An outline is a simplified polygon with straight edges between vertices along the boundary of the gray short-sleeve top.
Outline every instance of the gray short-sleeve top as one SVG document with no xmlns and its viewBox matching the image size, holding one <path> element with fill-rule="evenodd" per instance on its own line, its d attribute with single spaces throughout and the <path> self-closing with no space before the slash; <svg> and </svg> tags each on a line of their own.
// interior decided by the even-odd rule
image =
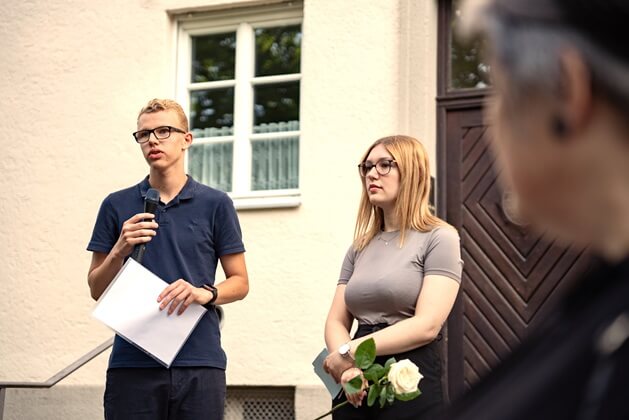
<svg viewBox="0 0 629 420">
<path fill-rule="evenodd" d="M 338 285 L 346 284 L 345 295 L 345 302 L 349 311 L 360 324 L 374 324 L 385 323 L 390 325 L 414 315 L 418 298 L 422 287 L 424 275 L 441 275 L 460 283 L 462 272 L 462 265 L 459 236 L 456 230 L 448 226 L 442 226 L 427 232 L 411 230 L 406 232 L 403 247 L 399 247 L 399 232 L 382 232 L 376 235 L 362 251 L 358 251 L 352 246 L 348 251 L 343 262 Z"/>
</svg>

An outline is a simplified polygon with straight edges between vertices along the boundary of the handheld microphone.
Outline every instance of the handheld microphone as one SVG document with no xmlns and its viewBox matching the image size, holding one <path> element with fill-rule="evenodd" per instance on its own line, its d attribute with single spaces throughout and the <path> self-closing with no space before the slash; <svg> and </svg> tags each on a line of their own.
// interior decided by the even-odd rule
<svg viewBox="0 0 629 420">
<path fill-rule="evenodd" d="M 156 213 L 160 199 L 159 191 L 155 189 L 151 188 L 147 192 L 145 197 L 144 208 L 144 213 L 149 213 L 156 214 Z M 139 263 L 141 264 L 146 250 L 146 242 L 135 246 L 133 253 L 131 257 Z"/>
</svg>

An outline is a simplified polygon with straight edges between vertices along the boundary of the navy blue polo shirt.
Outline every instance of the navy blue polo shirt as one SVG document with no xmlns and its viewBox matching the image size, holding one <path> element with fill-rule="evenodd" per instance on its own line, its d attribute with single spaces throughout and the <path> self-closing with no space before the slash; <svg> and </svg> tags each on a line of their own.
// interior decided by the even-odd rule
<svg viewBox="0 0 629 420">
<path fill-rule="evenodd" d="M 159 226 L 156 235 L 147 245 L 142 265 L 170 284 L 181 278 L 198 287 L 204 284 L 214 284 L 217 266 L 220 256 L 245 252 L 238 218 L 231 199 L 224 193 L 199 183 L 189 176 L 186 184 L 176 197 L 166 204 L 160 202 L 155 218 Z M 145 194 L 150 187 L 148 177 L 135 186 L 110 194 L 101 205 L 91 239 L 86 249 L 94 252 L 109 253 L 118 239 L 124 222 L 134 215 L 143 212 Z M 202 318 L 174 360 L 171 366 L 186 367 L 211 367 L 226 369 L 226 356 L 221 347 L 218 317 L 215 311 L 208 311 Z M 109 363 L 109 368 L 130 367 L 157 367 L 161 365 L 136 347 L 116 335 Z"/>
</svg>

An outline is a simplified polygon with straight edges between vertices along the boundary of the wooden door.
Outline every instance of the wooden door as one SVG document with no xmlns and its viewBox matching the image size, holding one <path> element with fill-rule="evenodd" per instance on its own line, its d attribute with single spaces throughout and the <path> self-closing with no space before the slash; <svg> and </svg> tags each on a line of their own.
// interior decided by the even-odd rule
<svg viewBox="0 0 629 420">
<path fill-rule="evenodd" d="M 471 386 L 513 351 L 553 304 L 587 268 L 590 260 L 583 249 L 561 246 L 547 236 L 534 233 L 524 225 L 513 210 L 512 196 L 499 185 L 493 157 L 488 145 L 490 132 L 484 123 L 482 114 L 485 97 L 491 92 L 490 70 L 481 53 L 482 41 L 463 42 L 453 37 L 453 28 L 460 24 L 461 0 L 439 0 L 438 45 L 438 77 L 437 200 L 436 204 L 439 215 L 457 228 L 461 236 L 464 265 L 461 292 L 446 326 L 444 357 L 445 364 L 444 377 L 446 396 L 453 399 Z"/>
<path fill-rule="evenodd" d="M 547 236 L 535 233 L 521 224 L 511 206 L 511 197 L 499 184 L 492 154 L 488 146 L 489 131 L 483 122 L 482 113 L 483 95 L 469 96 L 440 101 L 439 113 L 441 132 L 439 147 L 438 206 L 441 215 L 458 229 L 461 236 L 464 267 L 461 291 L 457 304 L 448 322 L 446 366 L 448 391 L 451 399 L 463 392 L 488 372 L 514 349 L 553 303 L 580 275 L 587 267 L 589 260 L 583 249 L 560 246 Z"/>
</svg>

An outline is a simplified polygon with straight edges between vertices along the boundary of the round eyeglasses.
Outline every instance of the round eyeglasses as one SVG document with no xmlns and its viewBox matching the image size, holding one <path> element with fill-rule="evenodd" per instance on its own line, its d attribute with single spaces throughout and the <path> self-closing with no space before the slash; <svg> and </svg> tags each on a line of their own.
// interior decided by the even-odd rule
<svg viewBox="0 0 629 420">
<path fill-rule="evenodd" d="M 172 131 L 180 133 L 186 133 L 182 130 L 171 126 L 162 126 L 149 130 L 142 130 L 132 133 L 133 136 L 137 143 L 146 143 L 150 138 L 151 132 L 155 138 L 159 140 L 163 140 L 169 138 Z"/>
<path fill-rule="evenodd" d="M 396 166 L 396 161 L 392 159 L 382 159 L 375 163 L 366 161 L 358 165 L 359 172 L 362 177 L 366 177 L 374 167 L 379 175 L 386 175 L 390 173 L 392 167 Z"/>
</svg>

